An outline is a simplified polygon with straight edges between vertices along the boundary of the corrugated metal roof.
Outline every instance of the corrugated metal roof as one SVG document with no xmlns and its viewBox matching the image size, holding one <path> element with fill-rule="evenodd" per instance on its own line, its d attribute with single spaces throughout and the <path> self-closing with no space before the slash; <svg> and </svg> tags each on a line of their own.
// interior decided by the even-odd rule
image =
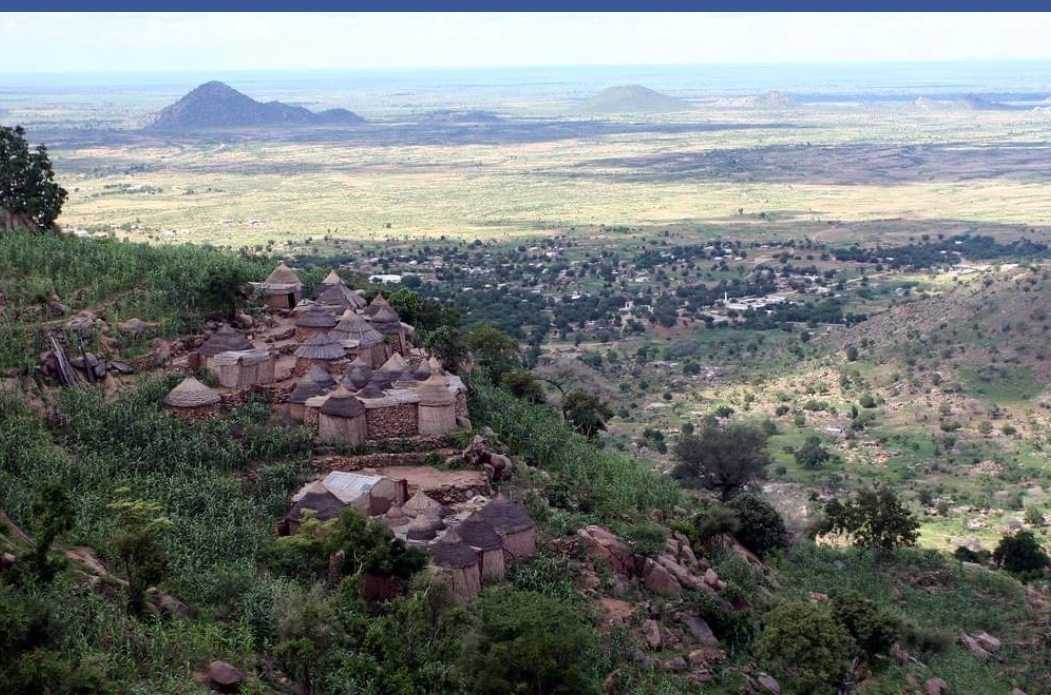
<svg viewBox="0 0 1051 695">
<path fill-rule="evenodd" d="M 347 472 L 335 471 L 328 474 L 322 482 L 325 488 L 343 502 L 348 504 L 370 491 L 375 485 L 383 480 L 383 476 L 370 476 Z"/>
</svg>

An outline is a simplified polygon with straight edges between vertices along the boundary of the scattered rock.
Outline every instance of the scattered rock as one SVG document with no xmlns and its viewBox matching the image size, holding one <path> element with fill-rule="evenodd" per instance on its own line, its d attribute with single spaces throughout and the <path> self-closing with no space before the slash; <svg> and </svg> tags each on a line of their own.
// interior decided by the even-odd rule
<svg viewBox="0 0 1051 695">
<path fill-rule="evenodd" d="M 122 332 L 128 333 L 137 336 L 141 335 L 144 331 L 146 327 L 146 323 L 142 320 L 138 318 L 133 318 L 126 321 L 117 323 L 117 328 Z"/>
<path fill-rule="evenodd" d="M 235 317 L 234 322 L 235 327 L 242 329 L 249 329 L 253 327 L 254 321 L 252 317 L 242 312 L 238 312 Z"/>
<path fill-rule="evenodd" d="M 703 646 L 713 648 L 718 646 L 718 639 L 705 620 L 699 616 L 684 614 L 677 614 L 676 618 L 687 630 L 694 639 Z"/>
<path fill-rule="evenodd" d="M 982 659 L 988 658 L 991 654 L 979 645 L 979 643 L 971 636 L 965 633 L 961 633 L 959 640 L 962 645 L 966 648 L 975 656 Z"/>
<path fill-rule="evenodd" d="M 151 352 L 154 358 L 158 362 L 162 362 L 170 358 L 172 353 L 170 342 L 158 338 L 151 341 Z"/>
<path fill-rule="evenodd" d="M 677 656 L 672 658 L 663 660 L 659 662 L 659 670 L 669 672 L 679 673 L 687 670 L 688 666 L 684 658 L 680 656 Z"/>
<path fill-rule="evenodd" d="M 774 678 L 767 674 L 762 673 L 757 676 L 757 682 L 764 692 L 768 693 L 771 695 L 780 695 L 782 691 L 780 685 Z"/>
<path fill-rule="evenodd" d="M 688 655 L 688 661 L 693 665 L 697 666 L 718 664 L 725 660 L 725 653 L 714 647 L 706 646 L 699 649 L 691 651 Z"/>
<path fill-rule="evenodd" d="M 705 669 L 698 669 L 687 677 L 688 682 L 699 687 L 702 687 L 712 682 L 713 678 L 710 672 Z"/>
<path fill-rule="evenodd" d="M 644 640 L 650 649 L 655 650 L 659 649 L 663 642 L 660 630 L 659 625 L 656 621 L 651 619 L 644 622 L 642 627 Z"/>
<path fill-rule="evenodd" d="M 923 686 L 925 695 L 945 695 L 948 690 L 948 685 L 942 678 L 936 677 L 924 682 Z"/>
<path fill-rule="evenodd" d="M 224 692 L 236 692 L 245 680 L 245 676 L 242 672 L 226 662 L 216 660 L 211 662 L 208 667 L 208 675 L 211 682 Z"/>
<path fill-rule="evenodd" d="M 1028 694 L 1024 691 L 1018 688 L 1013 688 L 1011 692 L 1011 695 L 1026 695 Z"/>
<path fill-rule="evenodd" d="M 75 317 L 65 324 L 65 329 L 74 333 L 84 340 L 92 337 L 94 330 L 94 318 L 88 315 L 82 314 Z"/>
<path fill-rule="evenodd" d="M 988 634 L 983 631 L 974 637 L 975 639 L 979 646 L 980 646 L 987 651 L 992 652 L 998 651 L 1002 645 L 1001 640 Z"/>
<path fill-rule="evenodd" d="M 681 596 L 683 592 L 681 584 L 670 574 L 668 570 L 650 558 L 646 558 L 641 575 L 645 586 L 649 589 L 657 593 L 668 596 Z"/>
<path fill-rule="evenodd" d="M 828 594 L 815 592 L 811 592 L 809 595 L 809 600 L 812 604 L 816 604 L 826 602 L 830 600 Z"/>
<path fill-rule="evenodd" d="M 17 560 L 16 556 L 10 553 L 4 553 L 0 558 L 0 568 L 9 568 L 14 566 Z"/>
<path fill-rule="evenodd" d="M 117 373 L 126 375 L 134 373 L 134 368 L 127 362 L 114 360 L 108 363 L 109 368 Z"/>
<path fill-rule="evenodd" d="M 163 594 L 160 600 L 160 608 L 172 617 L 181 618 L 190 618 L 190 613 L 189 607 L 178 599 L 168 594 Z"/>
</svg>

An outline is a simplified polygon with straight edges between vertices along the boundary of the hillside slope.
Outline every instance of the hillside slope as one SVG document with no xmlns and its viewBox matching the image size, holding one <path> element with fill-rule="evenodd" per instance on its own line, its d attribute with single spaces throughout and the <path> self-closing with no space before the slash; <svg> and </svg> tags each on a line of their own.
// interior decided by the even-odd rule
<svg viewBox="0 0 1051 695">
<path fill-rule="evenodd" d="M 609 87 L 588 99 L 578 106 L 576 110 L 582 113 L 605 114 L 628 113 L 660 113 L 686 110 L 691 107 L 683 100 L 663 94 L 639 85 Z"/>
</svg>

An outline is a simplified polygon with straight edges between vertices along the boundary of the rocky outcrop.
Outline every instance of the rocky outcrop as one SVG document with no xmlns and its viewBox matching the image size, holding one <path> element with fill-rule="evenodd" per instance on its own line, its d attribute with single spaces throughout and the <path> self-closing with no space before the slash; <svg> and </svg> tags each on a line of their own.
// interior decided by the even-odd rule
<svg viewBox="0 0 1051 695">
<path fill-rule="evenodd" d="M 221 692 L 237 692 L 245 681 L 245 674 L 225 661 L 216 660 L 211 662 L 208 667 L 208 680 Z"/>
</svg>

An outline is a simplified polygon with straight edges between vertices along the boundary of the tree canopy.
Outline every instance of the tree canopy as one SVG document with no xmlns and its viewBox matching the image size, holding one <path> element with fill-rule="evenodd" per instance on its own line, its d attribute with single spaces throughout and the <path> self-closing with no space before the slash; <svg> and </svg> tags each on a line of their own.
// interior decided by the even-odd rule
<svg viewBox="0 0 1051 695">
<path fill-rule="evenodd" d="M 916 545 L 919 523 L 899 499 L 893 490 L 885 486 L 878 487 L 859 491 L 854 500 L 844 503 L 837 500 L 828 503 L 825 508 L 826 519 L 825 528 L 826 532 L 847 534 L 857 546 L 873 550 L 879 555 L 891 552 L 900 547 Z"/>
<path fill-rule="evenodd" d="M 578 432 L 591 439 L 595 439 L 599 432 L 606 430 L 606 421 L 615 414 L 608 404 L 598 396 L 578 389 L 567 394 L 562 405 L 563 415 L 566 421 Z"/>
<path fill-rule="evenodd" d="M 67 196 L 67 191 L 56 183 L 46 147 L 42 144 L 31 150 L 22 127 L 0 127 L 0 208 L 5 214 L 0 216 L 0 226 L 27 226 L 42 230 L 52 229 Z"/>
<path fill-rule="evenodd" d="M 678 479 L 699 484 L 703 488 L 718 492 L 724 502 L 728 500 L 754 478 L 760 476 L 770 461 L 770 457 L 764 449 L 768 436 L 760 426 L 747 423 L 730 423 L 723 426 L 708 421 L 699 434 L 684 434 L 675 445 L 674 452 L 679 462 L 673 473 Z"/>
</svg>

